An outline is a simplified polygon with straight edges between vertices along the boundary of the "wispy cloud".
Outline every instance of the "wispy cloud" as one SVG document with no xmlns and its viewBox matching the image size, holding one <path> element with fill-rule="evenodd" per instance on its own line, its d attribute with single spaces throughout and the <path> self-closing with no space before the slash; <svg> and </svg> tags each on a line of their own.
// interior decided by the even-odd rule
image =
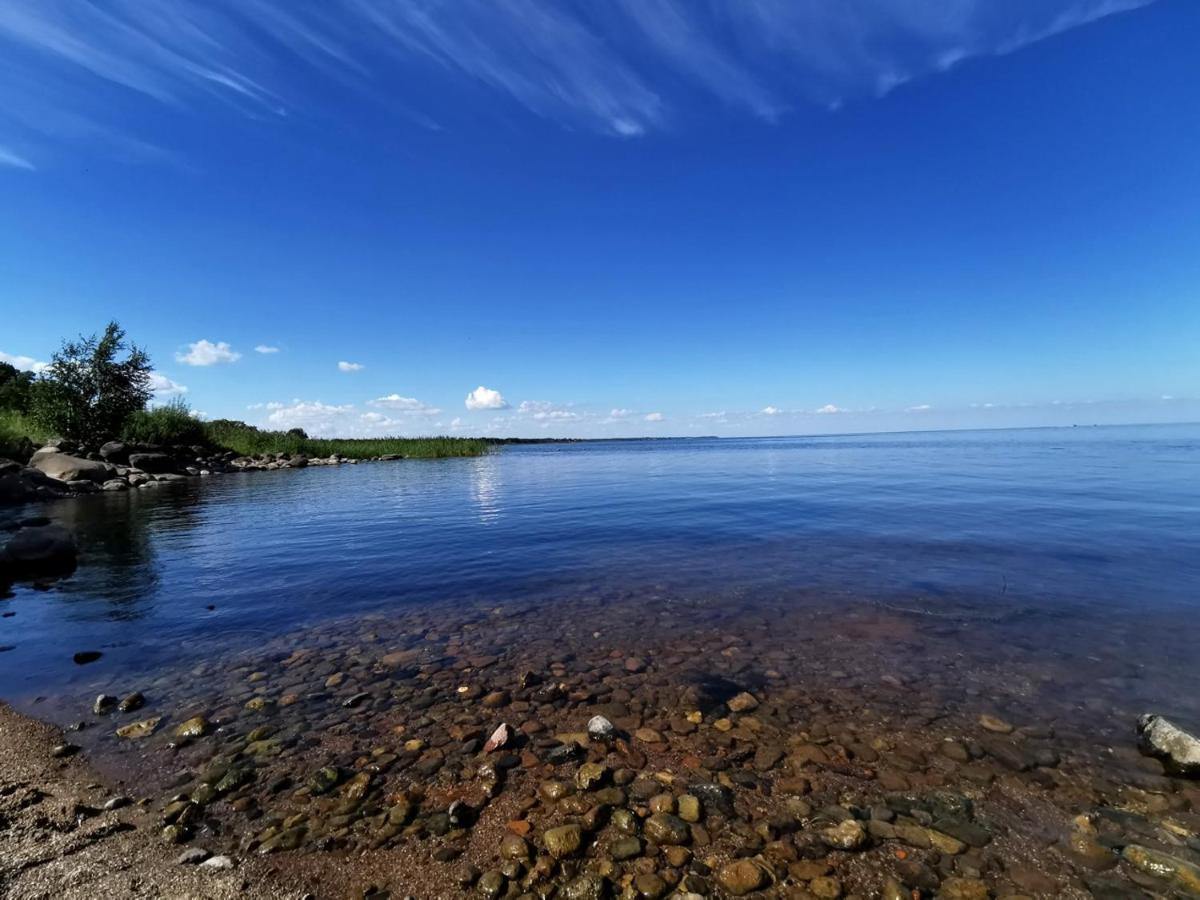
<svg viewBox="0 0 1200 900">
<path fill-rule="evenodd" d="M 785 411 L 772 405 L 768 405 L 761 410 L 761 414 L 768 416 L 776 416 L 781 414 Z"/>
<path fill-rule="evenodd" d="M 827 404 L 821 407 L 820 407 L 815 410 L 816 414 L 824 415 L 837 414 L 845 411 L 834 404 Z"/>
<path fill-rule="evenodd" d="M 59 139 L 107 138 L 161 154 L 162 135 L 122 134 L 131 102 L 155 104 L 173 111 L 278 121 L 336 115 L 349 99 L 358 99 L 423 127 L 438 128 L 440 87 L 462 98 L 491 93 L 540 118 L 571 128 L 630 138 L 704 115 L 706 105 L 736 109 L 770 123 L 797 106 L 814 103 L 835 107 L 843 102 L 884 95 L 899 85 L 946 70 L 974 57 L 1007 53 L 1103 17 L 1136 9 L 1154 0 L 949 0 L 940 4 L 901 0 L 860 0 L 852 4 L 763 0 L 698 3 L 687 0 L 615 0 L 610 4 L 548 0 L 503 3 L 490 0 L 429 0 L 420 4 L 343 0 L 301 5 L 281 0 L 113 0 L 107 3 L 10 0 L 0 5 L 0 113 L 37 135 Z M 26 157 L 0 147 L 0 164 L 32 169 Z M 309 87 L 317 77 L 329 88 L 320 102 Z"/>
<path fill-rule="evenodd" d="M 655 423 L 664 421 L 665 417 L 662 412 L 652 412 L 645 415 L 643 418 L 645 422 Z"/>
<path fill-rule="evenodd" d="M 350 373 L 360 371 L 365 368 L 364 364 L 347 361 L 338 361 L 337 366 L 338 370 L 345 373 Z"/>
<path fill-rule="evenodd" d="M 223 341 L 214 343 L 204 339 L 188 344 L 188 352 L 176 352 L 175 357 L 178 362 L 191 366 L 204 367 L 224 363 L 232 363 L 241 358 L 241 354 L 233 350 L 229 344 Z"/>
<path fill-rule="evenodd" d="M 368 401 L 368 405 L 406 414 L 435 415 L 441 413 L 440 409 L 429 405 L 415 398 L 407 397 L 395 393 Z"/>
<path fill-rule="evenodd" d="M 261 354 L 275 354 L 280 352 L 280 348 L 276 346 L 261 344 L 254 348 L 254 352 Z"/>
<path fill-rule="evenodd" d="M 32 171 L 36 168 L 29 160 L 4 146 L 0 145 L 0 166 L 5 166 Z"/>
</svg>

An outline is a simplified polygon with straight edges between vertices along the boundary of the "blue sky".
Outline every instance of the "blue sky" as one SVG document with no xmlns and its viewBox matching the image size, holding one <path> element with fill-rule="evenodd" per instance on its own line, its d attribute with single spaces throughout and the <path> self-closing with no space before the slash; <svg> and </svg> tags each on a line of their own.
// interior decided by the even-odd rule
<svg viewBox="0 0 1200 900">
<path fill-rule="evenodd" d="M 161 399 L 181 392 L 203 414 L 327 434 L 487 433 L 524 435 L 773 434 L 1200 419 L 1200 5 L 1190 0 L 864 0 L 846 3 L 514 0 L 404 3 L 369 0 L 8 0 L 0 10 L 0 357 L 35 367 L 68 335 L 96 331 L 115 316 L 155 359 Z"/>
</svg>

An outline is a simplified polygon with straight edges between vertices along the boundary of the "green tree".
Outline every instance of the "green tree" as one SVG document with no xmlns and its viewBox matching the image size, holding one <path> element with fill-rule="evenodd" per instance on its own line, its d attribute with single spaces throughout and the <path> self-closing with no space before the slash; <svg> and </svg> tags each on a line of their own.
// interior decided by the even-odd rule
<svg viewBox="0 0 1200 900">
<path fill-rule="evenodd" d="M 145 408 L 152 393 L 150 382 L 151 365 L 148 355 L 140 348 L 126 343 L 124 330 L 114 321 L 107 325 L 102 336 L 79 337 L 78 341 L 64 343 L 34 385 L 32 410 L 35 417 L 44 427 L 63 437 L 96 443 L 118 436 L 130 415 Z"/>
<path fill-rule="evenodd" d="M 0 362 L 0 409 L 17 411 L 22 413 L 29 412 L 34 378 L 32 373 L 20 371 L 13 366 L 7 363 Z"/>
</svg>

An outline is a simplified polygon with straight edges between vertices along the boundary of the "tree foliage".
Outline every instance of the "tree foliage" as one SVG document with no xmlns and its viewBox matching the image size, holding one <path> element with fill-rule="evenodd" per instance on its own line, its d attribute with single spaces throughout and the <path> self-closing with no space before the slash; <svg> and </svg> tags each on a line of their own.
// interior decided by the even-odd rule
<svg viewBox="0 0 1200 900">
<path fill-rule="evenodd" d="M 13 410 L 24 414 L 29 411 L 32 400 L 34 377 L 32 373 L 19 370 L 7 363 L 0 362 L 0 410 Z"/>
<path fill-rule="evenodd" d="M 35 418 L 46 428 L 62 437 L 89 442 L 99 442 L 118 435 L 132 414 L 145 408 L 152 393 L 150 382 L 151 365 L 148 355 L 141 349 L 126 342 L 124 330 L 114 321 L 107 325 L 102 336 L 81 337 L 76 341 L 65 341 L 34 385 L 32 408 Z"/>
</svg>

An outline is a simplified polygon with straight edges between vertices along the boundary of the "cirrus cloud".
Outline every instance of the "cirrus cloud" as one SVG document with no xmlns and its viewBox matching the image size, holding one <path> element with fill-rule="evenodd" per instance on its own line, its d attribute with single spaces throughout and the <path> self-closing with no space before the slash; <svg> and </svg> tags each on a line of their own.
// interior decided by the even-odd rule
<svg viewBox="0 0 1200 900">
<path fill-rule="evenodd" d="M 256 353 L 263 354 L 274 354 L 280 352 L 280 347 L 263 344 L 259 344 L 254 349 Z"/>
</svg>

